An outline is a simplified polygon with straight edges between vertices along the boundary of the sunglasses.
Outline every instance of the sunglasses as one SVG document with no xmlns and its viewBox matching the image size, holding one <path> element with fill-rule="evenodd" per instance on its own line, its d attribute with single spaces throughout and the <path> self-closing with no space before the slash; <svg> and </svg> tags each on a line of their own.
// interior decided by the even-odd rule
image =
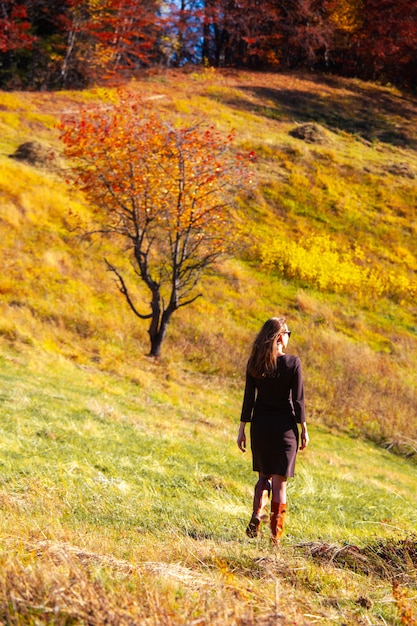
<svg viewBox="0 0 417 626">
<path fill-rule="evenodd" d="M 293 331 L 288 330 L 286 331 L 282 334 L 287 334 L 289 338 L 291 336 L 291 332 Z"/>
</svg>

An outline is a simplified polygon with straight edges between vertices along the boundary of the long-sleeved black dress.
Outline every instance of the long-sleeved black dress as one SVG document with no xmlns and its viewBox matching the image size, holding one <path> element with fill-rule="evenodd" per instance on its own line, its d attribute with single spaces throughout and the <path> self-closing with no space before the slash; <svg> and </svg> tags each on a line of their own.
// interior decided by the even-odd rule
<svg viewBox="0 0 417 626">
<path fill-rule="evenodd" d="M 247 370 L 245 390 L 242 409 L 241 421 L 252 423 L 250 428 L 253 470 L 266 475 L 276 474 L 290 477 L 294 476 L 294 471 L 299 437 L 297 423 L 302 423 L 306 421 L 305 415 L 304 390 L 302 375 L 301 362 L 298 356 L 285 354 L 277 358 L 276 371 L 271 375 L 260 378 L 254 378 Z"/>
</svg>

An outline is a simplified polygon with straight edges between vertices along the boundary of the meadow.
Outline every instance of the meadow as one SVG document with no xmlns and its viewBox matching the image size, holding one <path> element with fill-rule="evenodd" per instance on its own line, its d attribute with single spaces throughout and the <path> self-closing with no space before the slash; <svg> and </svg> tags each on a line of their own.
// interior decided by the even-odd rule
<svg viewBox="0 0 417 626">
<path fill-rule="evenodd" d="M 6 624 L 165 624 L 169 625 L 416 624 L 417 511 L 416 292 L 416 129 L 410 121 L 417 111 L 417 99 L 390 87 L 330 77 L 203 70 L 199 72 L 153 73 L 129 85 L 151 103 L 181 121 L 204 119 L 225 132 L 236 129 L 237 148 L 256 150 L 258 187 L 237 197 L 235 238 L 238 244 L 235 256 L 224 260 L 200 283 L 204 296 L 174 316 L 160 360 L 150 359 L 146 327 L 132 316 L 105 267 L 103 257 L 118 254 L 109 241 L 83 242 L 76 227 L 89 221 L 91 209 L 79 190 L 69 187 L 57 127 L 62 115 L 83 104 L 106 103 L 116 95 L 113 90 L 47 93 L 0 93 L 0 220 L 2 272 L 0 276 L 0 489 L 1 515 L 0 621 Z M 266 530 L 257 541 L 245 537 L 254 481 L 249 454 L 242 455 L 235 446 L 246 360 L 253 336 L 267 316 L 285 313 L 293 333 L 289 350 L 302 356 L 312 444 L 299 456 L 296 477 L 290 484 L 287 528 L 280 549 L 271 549 Z M 33 164 L 9 158 L 21 143 L 38 140 L 53 151 L 53 158 Z M 136 296 L 146 302 L 146 292 L 138 284 Z"/>
</svg>

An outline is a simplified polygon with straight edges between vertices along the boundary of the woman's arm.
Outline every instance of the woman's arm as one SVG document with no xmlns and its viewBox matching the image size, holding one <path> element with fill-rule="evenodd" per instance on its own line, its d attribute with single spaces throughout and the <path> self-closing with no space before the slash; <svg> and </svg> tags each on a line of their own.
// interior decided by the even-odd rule
<svg viewBox="0 0 417 626">
<path fill-rule="evenodd" d="M 237 440 L 237 445 L 242 452 L 246 452 L 246 440 L 245 427 L 247 422 L 251 421 L 252 417 L 252 413 L 254 405 L 256 393 L 256 388 L 254 380 L 247 370 L 246 373 L 246 378 L 244 395 L 242 407 L 241 418 Z"/>
<path fill-rule="evenodd" d="M 304 396 L 304 388 L 301 363 L 300 359 L 297 357 L 295 372 L 292 389 L 292 400 L 297 422 L 301 424 L 301 440 L 300 451 L 306 448 L 309 442 L 309 438 L 306 420 Z"/>
<path fill-rule="evenodd" d="M 241 417 L 241 422 L 247 422 L 251 421 L 252 417 L 252 413 L 255 401 L 256 391 L 256 387 L 255 382 L 252 376 L 246 370 L 246 377 L 244 394 L 242 406 Z"/>
<path fill-rule="evenodd" d="M 301 441 L 300 450 L 302 450 L 306 448 L 309 442 L 309 437 L 307 428 L 307 424 L 308 423 L 304 422 L 301 425 Z"/>
<path fill-rule="evenodd" d="M 297 423 L 304 423 L 306 420 L 305 411 L 304 390 L 304 386 L 303 382 L 301 361 L 297 356 L 296 358 L 294 373 L 291 392 L 292 397 L 292 401 Z"/>
<path fill-rule="evenodd" d="M 246 437 L 245 430 L 246 422 L 240 422 L 240 423 L 237 440 L 237 444 L 239 448 L 242 452 L 246 452 Z"/>
</svg>

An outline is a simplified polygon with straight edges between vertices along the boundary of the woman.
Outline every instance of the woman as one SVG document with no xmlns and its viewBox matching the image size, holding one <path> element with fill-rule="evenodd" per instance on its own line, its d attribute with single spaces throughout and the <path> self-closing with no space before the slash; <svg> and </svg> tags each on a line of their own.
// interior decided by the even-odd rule
<svg viewBox="0 0 417 626">
<path fill-rule="evenodd" d="M 297 423 L 301 424 L 301 450 L 307 446 L 309 439 L 305 417 L 304 392 L 300 360 L 298 356 L 284 354 L 291 334 L 284 317 L 278 318 L 273 317 L 266 322 L 255 339 L 247 366 L 245 389 L 237 444 L 241 451 L 246 452 L 246 442 L 245 427 L 247 422 L 251 422 L 251 446 L 253 462 L 253 470 L 259 472 L 259 479 L 254 489 L 253 513 L 245 533 L 250 537 L 257 537 L 259 530 L 260 522 L 272 488 L 272 495 L 270 521 L 271 538 L 274 543 L 278 542 L 282 534 L 287 501 L 286 494 L 287 478 L 293 476 L 299 440 L 299 435 Z"/>
</svg>

